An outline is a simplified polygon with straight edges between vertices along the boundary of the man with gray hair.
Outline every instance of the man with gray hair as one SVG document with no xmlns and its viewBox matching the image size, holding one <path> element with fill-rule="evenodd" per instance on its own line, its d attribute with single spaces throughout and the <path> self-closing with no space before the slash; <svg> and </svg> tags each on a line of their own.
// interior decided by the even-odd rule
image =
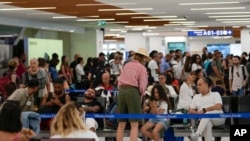
<svg viewBox="0 0 250 141">
<path fill-rule="evenodd" d="M 45 95 L 46 91 L 46 88 L 48 93 L 50 91 L 49 80 L 48 74 L 42 69 L 39 68 L 38 64 L 38 60 L 36 58 L 32 58 L 31 60 L 30 58 L 30 65 L 29 69 L 24 72 L 21 79 L 21 83 L 20 87 L 24 87 L 28 84 L 30 80 L 34 79 L 38 79 L 39 83 L 39 87 L 38 94 L 33 96 L 35 96 L 35 101 L 38 106 L 40 103 L 40 99 Z"/>
</svg>

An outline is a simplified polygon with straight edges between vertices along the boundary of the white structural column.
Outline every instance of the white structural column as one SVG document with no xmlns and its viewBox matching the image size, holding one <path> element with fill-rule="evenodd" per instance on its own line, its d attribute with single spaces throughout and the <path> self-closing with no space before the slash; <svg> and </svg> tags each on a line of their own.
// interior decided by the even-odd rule
<svg viewBox="0 0 250 141">
<path fill-rule="evenodd" d="M 103 44 L 104 38 L 104 34 L 103 30 L 96 30 L 96 52 L 98 57 L 99 53 L 103 51 Z"/>
<path fill-rule="evenodd" d="M 126 32 L 125 39 L 125 47 L 126 51 L 128 51 L 132 50 L 137 51 L 138 48 L 146 48 L 148 50 L 147 40 L 146 37 L 143 36 L 142 32 L 128 32 L 127 34 Z"/>
<path fill-rule="evenodd" d="M 243 53 L 244 51 L 248 53 L 249 51 L 250 53 L 250 40 L 249 42 L 250 36 L 250 30 L 249 29 L 247 30 L 241 30 L 241 48 Z"/>
<path fill-rule="evenodd" d="M 153 50 L 157 50 L 159 52 L 163 52 L 165 55 L 165 46 L 163 46 L 162 41 L 163 43 L 163 38 L 161 37 L 148 37 L 149 39 L 149 52 L 151 52 Z"/>
</svg>

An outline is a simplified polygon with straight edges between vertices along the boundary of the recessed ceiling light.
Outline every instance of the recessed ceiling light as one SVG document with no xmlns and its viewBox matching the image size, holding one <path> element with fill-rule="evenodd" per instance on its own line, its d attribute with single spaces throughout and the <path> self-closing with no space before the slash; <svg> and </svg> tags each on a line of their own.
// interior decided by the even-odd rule
<svg viewBox="0 0 250 141">
<path fill-rule="evenodd" d="M 193 25 L 189 26 L 186 27 L 196 27 L 198 28 L 203 27 L 208 27 L 208 25 Z"/>
<path fill-rule="evenodd" d="M 91 16 L 85 16 L 83 17 L 94 18 L 99 18 L 99 15 L 95 15 Z"/>
<path fill-rule="evenodd" d="M 250 18 L 238 18 L 234 19 L 216 19 L 216 21 L 237 21 L 250 20 Z"/>
<path fill-rule="evenodd" d="M 140 27 L 141 28 L 148 27 L 148 25 L 137 25 L 139 26 L 133 25 L 135 26 L 125 26 L 125 28 L 131 28 Z"/>
<path fill-rule="evenodd" d="M 194 21 L 185 21 L 181 22 L 168 22 L 171 23 L 176 23 L 179 24 L 177 23 L 184 24 L 194 24 L 196 22 Z"/>
<path fill-rule="evenodd" d="M 10 4 L 14 2 L 12 2 L 0 2 L 0 4 Z"/>
<path fill-rule="evenodd" d="M 116 13 L 116 15 L 143 15 L 148 13 Z"/>
<path fill-rule="evenodd" d="M 115 23 L 113 24 L 118 23 L 130 23 L 127 21 L 116 21 L 112 22 L 106 22 L 109 23 Z"/>
<path fill-rule="evenodd" d="M 1 8 L 0 11 L 15 11 L 28 10 L 39 10 L 52 9 L 56 9 L 56 7 L 34 7 L 32 8 Z"/>
<path fill-rule="evenodd" d="M 204 3 L 181 3 L 178 5 L 206 5 L 219 4 L 236 4 L 241 2 L 206 2 Z"/>
<path fill-rule="evenodd" d="M 164 26 L 178 26 L 182 24 L 180 24 L 164 24 Z"/>
<path fill-rule="evenodd" d="M 187 19 L 146 19 L 143 21 L 147 22 L 160 21 L 185 21 Z"/>
<path fill-rule="evenodd" d="M 40 12 L 34 13 L 36 12 L 32 13 L 27 13 L 27 15 L 51 15 L 56 13 L 52 13 Z"/>
<path fill-rule="evenodd" d="M 242 26 L 232 26 L 232 28 L 240 28 Z"/>
<path fill-rule="evenodd" d="M 120 34 L 106 34 L 103 36 L 120 36 Z"/>
<path fill-rule="evenodd" d="M 79 19 L 75 21 L 112 21 L 116 19 L 111 18 L 109 19 Z"/>
<path fill-rule="evenodd" d="M 134 11 L 132 10 L 137 11 L 143 10 L 141 11 L 146 10 L 153 10 L 153 8 L 131 8 L 129 9 L 98 9 L 98 11 L 104 11 L 102 12 L 107 11 L 130 11 L 128 10 Z"/>
<path fill-rule="evenodd" d="M 245 7 L 218 7 L 216 8 L 192 8 L 189 10 L 223 10 L 236 9 L 245 9 Z"/>
<path fill-rule="evenodd" d="M 204 14 L 211 15 L 209 14 L 213 15 L 214 13 L 214 15 L 225 14 L 249 14 L 250 12 L 212 12 L 210 13 L 206 13 Z"/>
<path fill-rule="evenodd" d="M 109 29 L 109 31 L 115 32 L 116 31 L 123 31 L 125 29 Z"/>
<path fill-rule="evenodd" d="M 55 16 L 51 18 L 55 19 L 73 19 L 78 17 L 75 16 Z"/>
<path fill-rule="evenodd" d="M 224 18 L 237 17 L 250 17 L 250 15 L 230 15 L 228 16 L 209 16 L 209 18 Z"/>
<path fill-rule="evenodd" d="M 142 16 L 140 17 L 131 17 L 134 19 L 144 19 L 149 18 L 147 19 L 154 18 L 176 18 L 178 16 Z"/>
<path fill-rule="evenodd" d="M 98 3 L 94 4 L 76 4 L 76 6 L 96 6 L 109 5 L 134 5 L 137 3 L 109 3 L 105 4 L 101 3 Z"/>
<path fill-rule="evenodd" d="M 249 21 L 224 21 L 220 23 L 250 23 L 250 19 Z"/>
</svg>

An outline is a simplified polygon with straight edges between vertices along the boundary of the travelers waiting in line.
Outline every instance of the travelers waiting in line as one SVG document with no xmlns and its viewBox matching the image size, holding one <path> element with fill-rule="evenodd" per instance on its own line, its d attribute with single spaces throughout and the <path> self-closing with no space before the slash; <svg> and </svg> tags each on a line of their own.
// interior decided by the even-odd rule
<svg viewBox="0 0 250 141">
<path fill-rule="evenodd" d="M 79 105 L 81 111 L 88 113 L 103 113 L 105 107 L 102 107 L 101 103 L 96 100 L 96 93 L 94 89 L 90 88 L 84 93 L 84 98 L 82 102 L 78 102 L 77 105 Z M 102 119 L 86 118 L 85 120 L 87 128 L 95 132 L 98 127 L 103 127 L 103 121 Z"/>
<path fill-rule="evenodd" d="M 129 62 L 124 66 L 118 82 L 119 93 L 118 98 L 118 113 L 123 114 L 137 114 L 142 113 L 141 104 L 141 95 L 144 95 L 148 82 L 148 77 L 146 68 L 144 67 L 146 58 L 148 58 L 148 54 L 145 48 L 139 48 L 137 52 L 136 51 L 133 60 Z M 138 131 L 139 121 L 142 119 L 129 119 L 130 124 L 131 128 L 130 133 L 130 141 L 137 141 L 138 135 Z M 125 119 L 119 119 L 119 122 L 117 130 L 117 141 L 122 141 L 123 139 L 124 130 L 126 126 L 127 120 Z"/>
<path fill-rule="evenodd" d="M 219 113 L 223 113 L 222 106 L 222 100 L 220 94 L 217 92 L 211 92 L 211 87 L 212 89 L 213 84 L 212 80 L 208 77 L 206 77 L 199 80 L 197 85 L 200 93 L 194 96 L 190 105 L 189 112 L 191 114 L 202 114 Z M 200 136 L 204 135 L 205 139 L 205 141 L 211 141 L 213 136 L 212 135 L 212 127 L 215 126 L 219 126 L 224 124 L 225 122 L 225 118 L 201 118 L 200 122 L 199 123 L 197 131 L 190 135 L 192 141 L 197 141 Z"/>
<path fill-rule="evenodd" d="M 51 138 L 93 138 L 96 140 L 94 141 L 99 141 L 99 139 L 95 133 L 87 128 L 82 119 L 82 116 L 85 115 L 81 113 L 83 112 L 78 111 L 76 104 L 72 102 L 71 102 L 61 107 L 61 108 L 55 117 L 52 122 L 51 128 L 50 130 Z"/>
<path fill-rule="evenodd" d="M 35 111 L 34 103 L 34 99 L 33 95 L 37 93 L 39 88 L 39 81 L 36 79 L 32 79 L 28 81 L 27 86 L 26 88 L 20 88 L 15 91 L 9 96 L 7 100 L 11 100 L 18 101 L 20 102 L 21 110 L 24 111 Z"/>
<path fill-rule="evenodd" d="M 150 109 L 150 113 L 155 114 L 168 114 L 170 109 L 172 109 L 171 106 L 171 104 L 169 100 L 165 91 L 161 85 L 156 85 L 152 88 L 151 95 L 149 104 Z M 170 123 L 170 119 L 164 118 L 156 119 L 158 118 L 151 118 L 142 126 L 141 131 L 142 133 L 149 138 L 154 140 L 155 141 L 160 141 L 160 131 L 163 129 L 168 129 Z M 152 129 L 152 131 L 149 131 L 149 129 Z"/>
<path fill-rule="evenodd" d="M 1 106 L 0 119 L 0 132 L 1 140 L 4 141 L 29 141 L 30 138 L 35 136 L 35 134 L 32 130 L 24 128 L 22 128 L 21 118 L 21 114 L 22 110 L 20 106 L 18 101 L 7 101 Z"/>
</svg>

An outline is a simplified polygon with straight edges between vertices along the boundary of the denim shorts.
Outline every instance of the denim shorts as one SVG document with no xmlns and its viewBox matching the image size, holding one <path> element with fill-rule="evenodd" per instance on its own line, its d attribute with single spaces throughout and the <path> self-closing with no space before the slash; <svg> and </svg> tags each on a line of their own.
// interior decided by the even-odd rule
<svg viewBox="0 0 250 141">
<path fill-rule="evenodd" d="M 170 123 L 170 119 L 162 119 L 152 118 L 147 121 L 150 122 L 154 124 L 160 123 L 161 124 L 162 124 L 165 130 L 168 129 Z"/>
</svg>

